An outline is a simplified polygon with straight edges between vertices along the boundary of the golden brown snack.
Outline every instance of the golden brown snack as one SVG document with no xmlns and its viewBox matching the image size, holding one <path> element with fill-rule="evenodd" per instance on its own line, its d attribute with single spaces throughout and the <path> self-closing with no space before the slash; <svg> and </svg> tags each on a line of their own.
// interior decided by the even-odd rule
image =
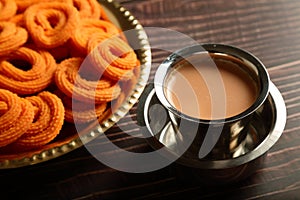
<svg viewBox="0 0 300 200">
<path fill-rule="evenodd" d="M 2 56 L 6 56 L 10 53 L 14 51 L 24 44 L 27 40 L 28 39 L 28 35 L 27 31 L 23 28 L 16 26 L 16 24 L 11 22 L 1 22 L 0 20 L 0 57 Z"/>
<path fill-rule="evenodd" d="M 88 53 L 88 42 L 92 35 L 96 33 L 103 33 L 101 32 L 107 33 L 113 35 L 118 35 L 119 33 L 119 29 L 113 24 L 107 21 L 102 20 L 88 19 L 82 19 L 79 28 L 77 28 L 74 34 L 71 38 L 72 43 L 74 47 L 74 51 L 78 51 L 83 55 L 87 55 Z"/>
<path fill-rule="evenodd" d="M 67 3 L 71 5 L 72 5 L 72 0 L 15 0 L 15 1 L 17 5 L 17 7 L 18 13 L 22 13 L 23 12 L 29 7 L 32 5 L 40 3 L 51 2 L 62 2 Z"/>
<path fill-rule="evenodd" d="M 23 147 L 27 149 L 30 148 L 42 146 L 52 141 L 59 133 L 61 129 L 64 122 L 64 107 L 60 98 L 53 94 L 47 91 L 43 91 L 36 96 L 27 97 L 26 99 L 30 102 L 35 109 L 35 114 L 34 121 L 30 125 L 26 132 L 19 138 L 13 143 L 13 146 L 18 148 Z"/>
<path fill-rule="evenodd" d="M 22 47 L 10 54 L 10 55 L 7 59 L 0 62 L 0 88 L 6 89 L 11 91 L 20 95 L 24 95 L 33 94 L 38 92 L 44 89 L 52 83 L 53 77 L 57 66 L 55 61 L 49 52 L 40 50 L 41 51 L 35 51 L 26 47 Z M 14 66 L 14 62 L 18 62 L 20 65 L 24 65 L 24 63 L 30 64 L 30 69 L 18 69 L 23 67 L 28 68 L 28 66 Z"/>
<path fill-rule="evenodd" d="M 110 79 L 118 81 L 119 80 L 127 80 L 133 77 L 133 70 L 139 63 L 136 55 L 132 48 L 123 40 L 116 36 L 111 35 L 106 33 L 99 33 L 97 34 L 93 34 L 90 39 L 88 43 L 88 50 L 94 64 L 95 69 L 100 73 L 103 73 L 103 75 Z"/>
<path fill-rule="evenodd" d="M 44 2 L 43 0 L 15 0 L 17 7 L 17 9 L 19 13 L 24 11 L 30 6 L 37 3 Z"/>
<path fill-rule="evenodd" d="M 120 81 L 120 84 L 122 92 L 125 92 L 123 93 L 127 95 L 126 96 L 130 94 L 139 80 L 137 79 L 140 77 L 140 73 L 141 67 L 140 69 L 140 64 L 138 61 L 137 67 L 135 67 L 133 71 L 134 75 L 131 79 L 123 81 Z"/>
<path fill-rule="evenodd" d="M 80 17 L 81 19 L 86 18 L 100 19 L 102 13 L 101 12 L 101 7 L 98 1 L 96 0 L 71 0 L 73 4 L 74 8 L 75 6 L 79 12 Z"/>
<path fill-rule="evenodd" d="M 8 109 L 7 105 L 4 101 L 0 101 L 0 115 L 4 114 L 7 110 Z"/>
<path fill-rule="evenodd" d="M 15 24 L 20 27 L 25 28 L 24 15 L 23 13 L 15 15 L 13 17 L 9 19 L 9 22 L 11 22 Z"/>
<path fill-rule="evenodd" d="M 17 6 L 15 1 L 13 0 L 0 0 L 0 13 L 1 13 L 0 17 L 0 21 L 4 21 L 8 20 L 16 14 L 17 10 Z"/>
<path fill-rule="evenodd" d="M 82 63 L 84 65 L 84 59 L 82 58 L 69 58 L 60 63 L 55 74 L 55 82 L 58 88 L 65 94 L 71 98 L 78 99 L 76 100 L 98 104 L 111 101 L 119 96 L 121 90 L 118 83 L 105 78 L 97 79 L 97 75 L 94 76 L 90 74 L 83 77 L 84 73 L 84 67 L 81 68 Z"/>
<path fill-rule="evenodd" d="M 5 103 L 7 107 L 6 110 L 2 110 L 2 113 L 0 117 L 0 147 L 5 146 L 15 141 L 23 135 L 29 128 L 30 124 L 33 120 L 34 116 L 33 108 L 30 102 L 24 99 L 22 99 L 15 94 L 7 90 L 0 89 L 0 102 Z"/>
<path fill-rule="evenodd" d="M 71 5 L 65 3 L 55 2 L 48 2 L 42 3 L 35 4 L 27 8 L 24 14 L 24 20 L 28 31 L 34 42 L 38 47 L 47 48 L 49 49 L 57 47 L 67 42 L 69 38 L 73 35 L 76 29 L 80 22 L 79 14 L 75 7 Z"/>
<path fill-rule="evenodd" d="M 41 149 L 56 145 L 56 141 L 62 143 L 61 138 L 55 139 L 66 122 L 82 124 L 105 120 L 123 103 L 129 92 L 136 83 L 135 73 L 139 64 L 135 54 L 128 44 L 125 37 L 118 27 L 111 23 L 104 9 L 97 0 L 0 0 L 0 144 L 1 152 L 10 152 L 18 154 L 26 151 L 31 152 L 32 148 Z M 101 51 L 97 43 L 113 36 L 120 39 L 115 42 L 105 42 Z M 4 2 L 6 7 L 14 7 L 13 12 L 4 11 Z M 91 57 L 87 56 L 91 48 L 96 48 Z M 96 36 L 93 40 L 93 34 L 103 33 L 100 39 Z M 54 94 L 49 91 L 60 91 Z M 62 130 L 63 137 L 67 134 Z M 82 67 L 82 63 L 89 66 Z"/>
<path fill-rule="evenodd" d="M 56 94 L 61 98 L 65 108 L 65 119 L 67 122 L 79 124 L 86 123 L 97 120 L 105 111 L 107 107 L 107 103 L 106 102 L 99 104 L 95 104 L 78 101 L 69 97 L 65 95 L 60 91 L 56 91 L 55 94 Z"/>
</svg>

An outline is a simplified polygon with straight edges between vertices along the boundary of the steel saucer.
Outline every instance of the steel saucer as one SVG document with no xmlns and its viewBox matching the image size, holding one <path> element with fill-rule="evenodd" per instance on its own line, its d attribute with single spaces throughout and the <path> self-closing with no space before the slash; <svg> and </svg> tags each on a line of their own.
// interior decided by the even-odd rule
<svg viewBox="0 0 300 200">
<path fill-rule="evenodd" d="M 163 155 L 166 159 L 173 159 L 176 167 L 176 175 L 181 178 L 188 180 L 194 180 L 209 184 L 219 184 L 239 181 L 248 177 L 256 171 L 261 165 L 269 150 L 273 147 L 280 137 L 285 127 L 287 113 L 285 103 L 281 94 L 275 85 L 271 82 L 269 96 L 264 104 L 260 109 L 256 111 L 255 115 L 251 123 L 251 127 L 246 140 L 237 150 L 235 155 L 231 158 L 222 160 L 212 159 L 192 159 L 186 151 L 182 156 L 178 154 L 176 142 L 176 133 L 173 128 L 169 119 L 164 120 L 161 116 L 166 116 L 167 111 L 160 103 L 156 96 L 153 84 L 149 84 L 144 91 L 140 99 L 138 106 L 138 121 L 141 126 L 146 126 L 147 128 L 143 129 L 144 135 L 148 136 L 147 141 L 154 150 L 164 148 Z"/>
</svg>

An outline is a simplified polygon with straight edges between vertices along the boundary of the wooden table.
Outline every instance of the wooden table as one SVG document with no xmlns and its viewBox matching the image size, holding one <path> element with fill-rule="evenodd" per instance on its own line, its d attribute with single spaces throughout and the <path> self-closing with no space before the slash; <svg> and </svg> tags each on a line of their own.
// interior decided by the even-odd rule
<svg viewBox="0 0 300 200">
<path fill-rule="evenodd" d="M 133 14 L 144 27 L 159 27 L 177 31 L 186 35 L 201 43 L 208 42 L 231 44 L 252 52 L 265 64 L 268 69 L 271 79 L 281 92 L 285 100 L 288 114 L 286 127 L 284 133 L 274 147 L 270 150 L 264 165 L 249 178 L 236 184 L 219 187 L 209 187 L 198 184 L 188 184 L 180 181 L 170 171 L 172 165 L 156 171 L 145 173 L 128 173 L 115 170 L 101 163 L 96 159 L 83 147 L 75 150 L 63 156 L 46 162 L 31 166 L 0 171 L 0 182 L 1 199 L 11 199 L 16 196 L 20 199 L 125 199 L 131 198 L 136 199 L 175 198 L 192 199 L 300 199 L 300 88 L 300 0 L 254 0 L 250 1 L 238 0 L 234 1 L 212 0 L 119 0 L 119 2 Z M 112 142 L 125 149 L 137 152 L 143 152 L 149 150 L 148 144 L 142 139 L 136 139 L 126 134 L 121 130 L 127 130 L 139 134 L 139 129 L 132 125 L 136 118 L 136 104 L 130 111 L 128 115 L 106 133 Z M 167 35 L 151 32 L 151 39 L 170 47 L 175 44 L 176 40 L 171 43 Z M 160 63 L 169 53 L 153 50 L 153 63 Z M 99 137 L 92 142 L 100 148 L 103 143 L 103 138 Z M 152 80 L 157 66 L 153 66 L 149 80 Z"/>
</svg>

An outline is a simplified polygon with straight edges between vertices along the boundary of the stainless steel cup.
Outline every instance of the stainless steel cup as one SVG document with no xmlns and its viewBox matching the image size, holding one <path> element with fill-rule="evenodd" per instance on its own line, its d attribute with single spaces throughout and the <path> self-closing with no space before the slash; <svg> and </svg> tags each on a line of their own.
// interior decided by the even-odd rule
<svg viewBox="0 0 300 200">
<path fill-rule="evenodd" d="M 191 161 L 197 159 L 224 159 L 237 157 L 246 153 L 243 148 L 249 128 L 249 124 L 254 112 L 258 110 L 266 100 L 269 94 L 269 85 L 270 81 L 268 73 L 262 62 L 249 52 L 233 46 L 221 44 L 202 44 L 187 47 L 171 54 L 157 69 L 154 80 L 154 85 L 157 97 L 161 103 L 168 111 L 174 129 L 176 133 L 173 140 L 178 152 L 188 158 L 191 158 Z M 224 59 L 230 62 L 238 62 L 243 63 L 243 70 L 251 76 L 258 89 L 257 97 L 254 103 L 246 110 L 234 116 L 215 119 L 203 119 L 192 117 L 181 112 L 172 105 L 166 95 L 166 89 L 168 86 L 166 80 L 174 68 L 183 62 L 188 62 L 193 65 L 193 63 L 197 62 L 197 58 L 204 53 L 210 56 L 213 63 L 213 56 L 220 56 Z M 220 87 L 222 87 L 222 81 L 220 81 Z M 222 98 L 218 102 L 223 103 Z"/>
</svg>

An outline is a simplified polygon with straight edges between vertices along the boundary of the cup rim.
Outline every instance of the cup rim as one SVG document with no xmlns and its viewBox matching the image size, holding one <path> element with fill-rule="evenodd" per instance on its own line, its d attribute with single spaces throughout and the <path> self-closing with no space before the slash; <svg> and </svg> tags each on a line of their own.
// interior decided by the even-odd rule
<svg viewBox="0 0 300 200">
<path fill-rule="evenodd" d="M 232 45 L 213 43 L 203 43 L 200 44 L 189 46 L 178 50 L 170 54 L 158 67 L 154 77 L 154 86 L 157 96 L 159 100 L 165 108 L 177 116 L 186 120 L 204 124 L 216 124 L 229 123 L 235 121 L 237 121 L 250 115 L 254 112 L 264 103 L 267 98 L 269 93 L 270 81 L 269 75 L 266 68 L 262 62 L 258 58 L 248 51 L 245 50 Z M 219 53 L 235 57 L 245 61 L 249 62 L 255 66 L 258 73 L 259 78 L 263 84 L 261 84 L 260 92 L 254 103 L 248 108 L 244 111 L 234 116 L 229 117 L 222 119 L 202 119 L 193 117 L 181 112 L 174 107 L 165 96 L 164 87 L 164 82 L 170 70 L 174 65 L 174 64 L 183 59 L 198 53 Z"/>
</svg>

